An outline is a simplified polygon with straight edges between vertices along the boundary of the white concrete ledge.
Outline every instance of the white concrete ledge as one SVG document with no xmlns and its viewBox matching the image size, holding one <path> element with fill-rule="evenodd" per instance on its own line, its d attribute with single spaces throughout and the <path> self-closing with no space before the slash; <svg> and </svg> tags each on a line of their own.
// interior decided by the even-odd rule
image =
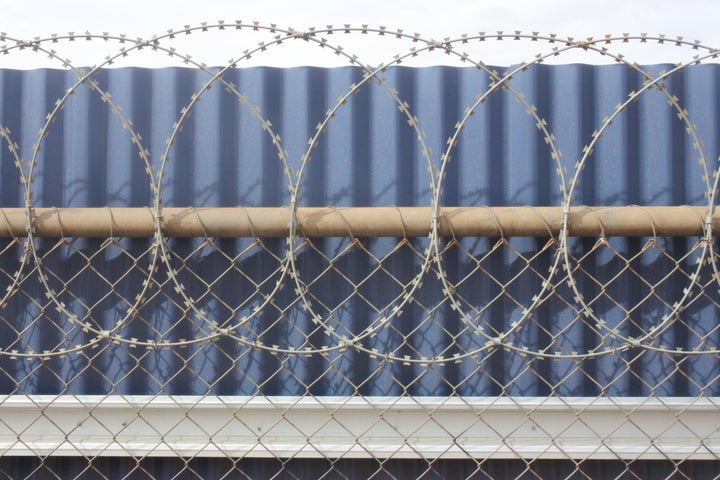
<svg viewBox="0 0 720 480">
<path fill-rule="evenodd" d="M 720 453 L 720 398 L 523 398 L 357 397 L 239 397 L 45 396 L 10 396 L 0 397 L 0 454 L 44 456 L 175 456 L 400 458 L 597 459 L 719 459 Z"/>
</svg>

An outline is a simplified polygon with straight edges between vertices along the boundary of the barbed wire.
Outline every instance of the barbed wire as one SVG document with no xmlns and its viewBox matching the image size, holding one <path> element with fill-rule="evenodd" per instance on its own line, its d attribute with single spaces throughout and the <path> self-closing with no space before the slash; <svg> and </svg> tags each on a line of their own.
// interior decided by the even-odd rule
<svg viewBox="0 0 720 480">
<path fill-rule="evenodd" d="M 352 350 L 387 361 L 428 366 L 483 356 L 500 349 L 541 358 L 588 359 L 636 349 L 683 355 L 719 354 L 720 348 L 709 343 L 709 334 L 698 336 L 696 349 L 662 345 L 659 339 L 675 322 L 685 322 L 683 311 L 700 295 L 708 296 L 711 288 L 704 280 L 708 264 L 715 282 L 720 281 L 712 236 L 712 220 L 718 176 L 714 160 L 706 158 L 699 135 L 689 113 L 667 87 L 667 80 L 688 67 L 716 59 L 719 50 L 677 36 L 624 34 L 582 39 L 518 32 L 481 33 L 437 40 L 398 30 L 347 25 L 299 30 L 256 23 L 218 21 L 174 30 L 146 39 L 107 34 L 58 34 L 26 40 L 0 34 L 0 52 L 5 56 L 27 51 L 44 56 L 75 73 L 77 79 L 51 107 L 27 162 L 20 157 L 18 141 L 5 125 L 0 130 L 25 188 L 27 237 L 11 241 L 21 252 L 0 305 L 6 305 L 33 276 L 38 279 L 49 302 L 63 319 L 40 314 L 36 321 L 51 322 L 66 335 L 54 348 L 36 352 L 23 338 L 22 328 L 0 348 L 0 355 L 16 358 L 48 358 L 76 353 L 108 341 L 143 348 L 177 348 L 227 337 L 247 347 L 284 355 L 325 355 Z M 665 310 L 661 317 L 636 335 L 625 334 L 597 311 L 599 298 L 611 298 L 607 284 L 596 278 L 600 293 L 589 299 L 577 277 L 590 275 L 581 264 L 590 252 L 572 253 L 568 218 L 582 174 L 606 131 L 626 109 L 649 91 L 659 91 L 684 125 L 691 144 L 698 153 L 708 200 L 703 235 L 680 260 L 667 257 L 672 265 L 668 275 L 679 274 L 687 284 L 678 299 L 661 299 Z M 286 177 L 291 217 L 284 253 L 272 253 L 257 236 L 243 252 L 226 257 L 228 271 L 239 272 L 241 257 L 263 249 L 276 265 L 268 278 L 252 278 L 255 290 L 227 305 L 228 316 L 212 317 L 201 305 L 210 298 L 224 302 L 206 278 L 203 293 L 186 287 L 183 275 L 203 279 L 167 241 L 163 223 L 165 176 L 183 126 L 208 90 L 216 85 L 223 87 L 246 110 L 270 139 Z M 49 266 L 34 230 L 34 180 L 45 138 L 74 93 L 86 87 L 106 104 L 125 129 L 146 171 L 156 234 L 142 256 L 149 259 L 147 267 L 132 266 L 143 278 L 132 295 L 118 294 L 115 282 L 107 281 L 107 296 L 119 297 L 124 312 L 108 326 L 73 290 L 71 281 Z M 354 237 L 334 257 L 326 257 L 320 248 L 299 233 L 297 212 L 302 202 L 303 181 L 324 133 L 352 96 L 374 83 L 386 92 L 414 133 L 430 177 L 432 220 L 428 239 L 416 244 L 404 237 L 383 257 L 378 257 Z M 548 167 L 555 171 L 562 195 L 563 223 L 559 232 L 547 227 L 552 239 L 532 258 L 524 258 L 504 236 L 481 256 L 463 247 L 461 238 L 445 242 L 439 232 L 444 179 L 465 127 L 490 97 L 504 91 L 521 103 L 551 152 Z M 293 41 L 324 50 L 359 68 L 362 76 L 324 114 L 300 159 L 290 159 L 281 137 L 249 96 L 225 78 L 230 70 Z M 576 51 L 607 57 L 643 78 L 643 85 L 605 117 L 579 155 L 573 171 L 568 172 L 549 123 L 512 83 L 531 67 Z M 156 160 L 120 107 L 94 77 L 104 69 L 143 51 L 175 58 L 205 74 L 207 78 L 180 109 L 162 154 Z M 488 75 L 489 83 L 454 126 L 445 151 L 438 157 L 429 149 L 421 123 L 410 104 L 383 76 L 388 69 L 438 51 Z M 384 305 L 371 305 L 373 311 L 362 328 L 354 329 L 337 318 L 344 305 L 365 300 L 357 289 L 339 304 L 329 305 L 313 290 L 323 275 L 344 275 L 334 262 L 350 250 L 372 257 L 376 274 L 388 277 L 398 290 Z M 527 275 L 539 284 L 537 290 L 524 292 L 523 298 L 514 298 L 494 273 L 479 265 L 468 277 L 486 277 L 500 287 L 501 293 L 479 304 L 460 293 L 469 278 L 453 280 L 445 265 L 445 256 L 457 249 L 480 265 L 484 256 L 502 250 L 523 259 L 526 265 L 519 275 Z M 211 67 L 172 46 L 178 38 L 209 33 L 258 33 L 268 37 L 221 67 Z M 536 328 L 539 309 L 558 298 L 574 311 L 574 322 L 603 340 L 583 353 L 563 341 L 571 325 L 551 334 L 548 345 L 516 344 L 527 328 Z M 194 337 L 172 340 L 174 329 L 148 329 L 149 339 L 140 339 L 125 333 L 136 319 L 151 315 L 149 305 L 160 298 L 171 301 L 195 329 Z M 541 53 L 501 73 L 463 50 L 466 46 L 491 41 L 533 42 Z M 655 75 L 613 50 L 627 44 L 652 44 L 654 48 L 688 48 L 692 56 Z M 366 65 L 360 55 L 346 51 L 337 38 L 369 36 L 411 45 L 406 50 L 388 55 L 386 63 Z M 300 332 L 297 344 L 267 345 L 262 334 L 281 324 L 290 324 L 293 311 L 310 317 L 310 330 Z M 79 68 L 55 50 L 77 40 L 107 47 L 93 68 Z M 508 300 L 522 310 L 518 318 L 499 330 L 486 318 L 495 303 Z M 403 278 L 389 267 L 386 258 L 405 250 L 418 262 L 411 278 Z M 310 249 L 324 257 L 325 269 L 317 277 L 303 271 L 297 256 Z M 423 353 L 412 346 L 411 338 L 436 329 L 447 341 Z M 464 325 L 456 333 L 445 332 L 435 316 L 449 307 Z M 396 325 L 409 308 L 421 313 L 414 329 L 402 331 Z M 633 316 L 639 305 L 621 305 L 627 313 L 621 323 L 643 323 Z M 419 299 L 431 288 L 438 288 L 441 296 L 431 305 Z M 99 249 L 124 249 L 122 242 L 110 237 Z M 602 249 L 623 257 L 601 236 L 594 252 Z M 553 259 L 542 271 L 532 263 L 541 254 Z M 56 247 L 77 250 L 72 241 L 60 240 Z M 69 342 L 80 330 L 89 336 L 83 342 Z M 664 253 L 654 236 L 646 247 Z M 680 264 L 692 260 L 697 265 L 687 272 Z M 203 248 L 218 248 L 207 235 Z M 277 303 L 291 289 L 294 298 Z M 91 270 L 93 255 L 83 254 Z M 625 259 L 625 268 L 632 271 L 632 259 Z M 257 326 L 271 316 L 269 326 Z M 440 281 L 429 286 L 434 275 Z"/>
</svg>

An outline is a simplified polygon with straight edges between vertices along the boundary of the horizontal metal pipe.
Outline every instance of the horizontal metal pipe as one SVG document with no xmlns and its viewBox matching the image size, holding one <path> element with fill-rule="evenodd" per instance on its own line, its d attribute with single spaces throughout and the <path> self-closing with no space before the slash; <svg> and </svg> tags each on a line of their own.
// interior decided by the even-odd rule
<svg viewBox="0 0 720 480">
<path fill-rule="evenodd" d="M 697 236 L 703 234 L 707 207 L 691 206 L 641 206 L 597 207 L 577 206 L 569 210 L 569 235 L 574 236 Z M 299 207 L 297 213 L 298 235 L 309 237 L 426 237 L 431 229 L 433 210 L 429 207 Z M 289 234 L 290 211 L 288 207 L 265 207 L 171 208 L 162 208 L 163 234 L 168 237 L 283 237 Z M 460 237 L 479 236 L 487 237 L 514 236 L 545 237 L 558 235 L 562 227 L 562 207 L 442 207 L 439 218 L 439 235 Z M 32 226 L 37 237 L 152 237 L 154 233 L 153 211 L 149 208 L 34 208 Z M 27 235 L 26 209 L 22 208 L 0 208 L 0 237 L 21 237 Z M 720 214 L 713 214 L 713 232 L 720 232 Z"/>
</svg>

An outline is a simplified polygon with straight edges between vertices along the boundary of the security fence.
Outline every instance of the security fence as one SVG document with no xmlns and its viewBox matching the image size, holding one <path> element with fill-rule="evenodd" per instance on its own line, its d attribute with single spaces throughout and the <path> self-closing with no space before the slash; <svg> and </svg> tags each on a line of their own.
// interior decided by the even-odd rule
<svg viewBox="0 0 720 480">
<path fill-rule="evenodd" d="M 1 273 L 0 336 L 0 471 L 8 478 L 460 478 L 714 478 L 718 476 L 719 284 L 715 237 L 720 221 L 713 208 L 717 189 L 717 83 L 716 50 L 694 41 L 642 34 L 579 39 L 519 32 L 467 35 L 438 41 L 382 27 L 328 27 L 300 31 L 237 21 L 190 26 L 148 39 L 106 34 L 66 34 L 21 40 L 2 33 L 1 54 L 43 54 L 65 70 L 2 72 Z M 242 69 L 245 61 L 297 42 L 348 60 L 349 69 Z M 221 67 L 210 67 L 174 47 L 180 37 L 208 34 L 230 43 L 260 35 L 265 39 Z M 499 40 L 535 44 L 541 52 L 530 62 L 507 68 L 489 67 L 462 49 Z M 404 43 L 386 63 L 370 66 L 341 46 L 342 38 L 370 38 Z M 612 51 L 627 44 L 650 45 L 689 56 L 676 64 L 643 67 Z M 108 69 L 147 50 L 183 62 L 193 69 Z M 97 66 L 80 68 L 58 53 L 65 44 L 87 42 L 105 49 Z M 539 64 L 577 50 L 613 59 L 617 66 L 544 66 Z M 469 68 L 400 68 L 420 56 L 440 53 Z"/>
</svg>

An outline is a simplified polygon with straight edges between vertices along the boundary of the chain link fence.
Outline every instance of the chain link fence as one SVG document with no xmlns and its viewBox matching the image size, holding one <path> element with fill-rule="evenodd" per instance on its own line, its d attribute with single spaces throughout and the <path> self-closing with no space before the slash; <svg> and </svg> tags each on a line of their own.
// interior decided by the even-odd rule
<svg viewBox="0 0 720 480">
<path fill-rule="evenodd" d="M 2 209 L 0 336 L 0 473 L 7 478 L 562 478 L 717 478 L 720 443 L 717 398 L 719 384 L 718 282 L 714 206 L 718 178 L 715 158 L 708 158 L 696 122 L 669 84 L 686 69 L 715 60 L 719 52 L 694 41 L 647 34 L 578 39 L 521 32 L 494 32 L 434 40 L 400 30 L 349 25 L 299 30 L 237 21 L 189 26 L 147 39 L 88 33 L 17 39 L 1 34 L 0 54 L 44 55 L 76 77 L 42 114 L 37 137 L 11 128 L 0 118 L 3 147 L 3 188 L 23 201 Z M 418 162 L 404 176 L 430 199 L 426 205 L 317 205 L 307 183 L 315 157 L 332 155 L 322 144 L 345 105 L 371 86 L 384 92 L 413 138 Z M 583 179 L 611 126 L 646 95 L 660 96 L 670 109 L 701 174 L 695 206 L 619 205 L 579 206 L 590 188 Z M 227 206 L 177 205 L 184 184 L 173 162 L 193 145 L 182 130 L 215 88 L 234 100 L 261 131 L 284 176 L 273 179 L 287 193 L 283 204 Z M 500 94 L 519 103 L 548 154 L 547 170 L 535 174 L 560 192 L 554 205 L 519 206 L 456 202 L 446 182 L 473 116 Z M 80 90 L 104 102 L 127 134 L 151 196 L 101 205 L 53 204 L 47 195 L 38 200 L 38 183 L 52 182 L 52 157 L 53 126 Z M 298 42 L 323 49 L 355 66 L 356 78 L 321 117 L 300 156 L 288 151 L 278 129 L 232 76 L 245 61 Z M 561 153 L 553 126 L 517 83 L 533 66 L 577 50 L 612 59 L 641 81 L 592 130 L 582 151 Z M 170 116 L 165 146 L 149 145 L 141 132 L 144 121 L 118 102 L 105 76 L 108 68 L 143 52 L 175 58 L 205 78 Z M 424 132 L 422 117 L 388 78 L 396 67 L 423 55 L 444 55 L 481 72 L 488 81 L 453 122 L 442 152 Z M 221 67 L 209 67 L 174 46 L 180 38 L 208 35 L 264 37 Z M 487 66 L 466 49 L 496 41 L 531 43 L 541 52 L 528 63 L 501 69 Z M 661 69 L 644 68 L 618 53 L 627 43 L 673 49 L 687 59 Z M 372 37 L 400 51 L 384 64 L 370 66 L 341 45 Z M 103 60 L 90 68 L 76 66 L 59 51 L 80 42 L 101 46 Z M 355 175 L 362 166 L 342 166 Z"/>
</svg>

